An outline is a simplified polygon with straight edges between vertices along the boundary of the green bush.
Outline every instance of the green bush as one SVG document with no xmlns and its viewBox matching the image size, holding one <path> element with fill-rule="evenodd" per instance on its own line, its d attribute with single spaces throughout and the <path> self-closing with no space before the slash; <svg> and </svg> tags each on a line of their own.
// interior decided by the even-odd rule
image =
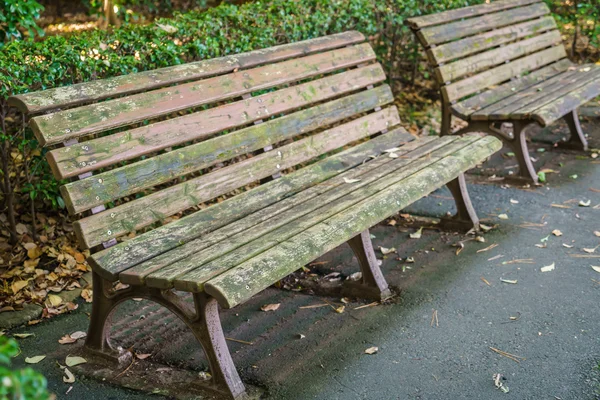
<svg viewBox="0 0 600 400">
<path fill-rule="evenodd" d="M 21 370 L 12 370 L 10 367 L 11 359 L 19 354 L 19 348 L 18 344 L 14 339 L 4 336 L 0 336 L 0 399 L 7 400 L 45 400 L 52 397 L 47 390 L 47 381 L 44 376 L 30 368 L 26 368 Z"/>
<path fill-rule="evenodd" d="M 28 31 L 30 37 L 34 37 L 36 33 L 43 37 L 43 31 L 36 25 L 36 19 L 40 17 L 40 13 L 44 8 L 36 0 L 2 0 L 0 3 L 0 50 L 5 42 L 9 42 L 13 40 L 18 40 L 22 39 L 21 29 Z"/>
</svg>

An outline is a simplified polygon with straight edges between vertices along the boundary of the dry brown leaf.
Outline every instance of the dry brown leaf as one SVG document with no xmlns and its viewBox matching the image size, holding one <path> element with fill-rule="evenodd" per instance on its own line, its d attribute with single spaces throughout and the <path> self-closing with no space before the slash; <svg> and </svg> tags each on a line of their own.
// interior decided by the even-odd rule
<svg viewBox="0 0 600 400">
<path fill-rule="evenodd" d="M 276 303 L 274 304 L 267 304 L 262 306 L 261 309 L 261 310 L 266 312 L 270 311 L 274 311 L 278 309 L 280 307 L 280 303 Z"/>
<path fill-rule="evenodd" d="M 556 229 L 552 231 L 552 233 L 553 235 L 558 237 L 563 235 L 563 234 L 560 230 Z"/>
<path fill-rule="evenodd" d="M 137 359 L 143 360 L 151 356 L 151 354 L 149 353 L 145 354 L 141 354 L 137 353 L 135 355 Z"/>
<path fill-rule="evenodd" d="M 378 352 L 378 347 L 369 347 L 371 348 L 367 348 L 364 352 L 367 354 L 372 355 Z"/>
<path fill-rule="evenodd" d="M 76 342 L 78 340 L 74 338 L 73 339 L 70 335 L 66 335 L 57 341 L 61 344 L 71 344 Z"/>
<path fill-rule="evenodd" d="M 16 281 L 13 281 L 11 285 L 11 289 L 13 293 L 14 294 L 18 293 L 21 290 L 28 285 L 28 281 L 20 280 Z"/>
<path fill-rule="evenodd" d="M 84 298 L 87 303 L 91 303 L 93 298 L 92 295 L 93 294 L 92 289 L 86 288 L 84 289 L 83 289 L 81 293 L 81 297 Z"/>
<path fill-rule="evenodd" d="M 61 297 L 57 295 L 51 294 L 48 295 L 48 300 L 53 307 L 56 307 L 60 305 L 63 301 Z"/>
</svg>

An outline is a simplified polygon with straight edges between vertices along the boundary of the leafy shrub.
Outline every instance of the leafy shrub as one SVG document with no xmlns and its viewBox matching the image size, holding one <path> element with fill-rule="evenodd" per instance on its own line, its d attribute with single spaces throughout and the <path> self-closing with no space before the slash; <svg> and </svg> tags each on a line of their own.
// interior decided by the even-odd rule
<svg viewBox="0 0 600 400">
<path fill-rule="evenodd" d="M 0 398 L 7 400 L 44 400 L 52 398 L 47 389 L 47 381 L 44 376 L 30 368 L 18 370 L 12 370 L 10 367 L 12 358 L 19 354 L 19 347 L 17 343 L 14 339 L 4 336 L 0 336 Z"/>
<path fill-rule="evenodd" d="M 2 48 L 4 42 L 9 42 L 16 39 L 22 39 L 21 29 L 28 31 L 30 37 L 34 37 L 36 33 L 43 37 L 43 30 L 38 27 L 35 20 L 39 17 L 43 7 L 36 0 L 3 0 L 0 4 L 0 48 Z"/>
</svg>

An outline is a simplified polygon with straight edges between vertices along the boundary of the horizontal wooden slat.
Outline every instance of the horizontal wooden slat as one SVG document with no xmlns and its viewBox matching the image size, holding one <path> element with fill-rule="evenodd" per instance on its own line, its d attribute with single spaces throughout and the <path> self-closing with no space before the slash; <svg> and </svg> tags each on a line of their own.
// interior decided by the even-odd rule
<svg viewBox="0 0 600 400">
<path fill-rule="evenodd" d="M 63 108 L 88 102 L 150 90 L 182 82 L 200 79 L 215 75 L 231 72 L 235 70 L 253 67 L 266 63 L 270 63 L 363 42 L 365 38 L 360 32 L 350 31 L 323 37 L 224 57 L 200 61 L 132 74 L 88 82 L 32 93 L 18 95 L 9 98 L 9 104 L 16 106 L 24 113 L 39 113 L 59 108 Z"/>
<path fill-rule="evenodd" d="M 475 112 L 471 115 L 471 119 L 476 120 L 488 120 L 491 116 L 508 107 L 513 107 L 518 103 L 523 102 L 536 101 L 540 98 L 548 95 L 547 91 L 560 86 L 571 83 L 575 74 L 574 71 L 565 71 L 562 73 L 554 76 L 520 91 L 513 93 L 513 95 Z"/>
<path fill-rule="evenodd" d="M 556 121 L 575 109 L 600 95 L 600 77 L 594 81 L 589 83 L 574 90 L 556 100 L 541 107 L 532 112 L 532 118 L 544 127 L 549 125 Z"/>
<path fill-rule="evenodd" d="M 553 17 L 549 16 L 538 19 L 487 32 L 481 34 L 445 44 L 427 50 L 429 58 L 434 66 L 454 59 L 458 59 L 493 48 L 500 45 L 535 34 L 542 33 L 549 30 L 556 29 L 556 24 Z"/>
<path fill-rule="evenodd" d="M 543 105 L 552 101 L 600 77 L 600 68 L 594 71 L 585 72 L 580 68 L 567 72 L 518 93 L 488 110 L 486 108 L 487 119 L 498 120 L 502 119 L 519 118 L 530 115 L 537 109 Z M 483 110 L 473 115 L 474 119 L 480 114 L 484 114 Z"/>
<path fill-rule="evenodd" d="M 69 139 L 104 131 L 191 108 L 241 96 L 254 91 L 275 87 L 286 83 L 293 82 L 375 60 L 375 54 L 368 43 L 353 46 L 272 64 L 197 81 L 138 94 L 32 118 L 30 125 L 37 138 L 43 146 L 55 144 Z"/>
<path fill-rule="evenodd" d="M 47 152 L 47 159 L 57 179 L 64 179 L 88 172 L 193 140 L 199 140 L 224 130 L 238 127 L 310 104 L 333 98 L 385 80 L 385 73 L 378 63 L 291 87 L 252 98 L 231 103 L 196 113 L 80 143 L 74 146 L 60 148 Z"/>
<path fill-rule="evenodd" d="M 497 28 L 499 28 L 546 15 L 550 13 L 549 8 L 543 3 L 536 3 L 530 5 L 468 19 L 441 25 L 425 28 L 416 32 L 420 41 L 428 47 L 453 40 L 462 38 Z"/>
<path fill-rule="evenodd" d="M 378 155 L 384 150 L 398 146 L 413 139 L 403 128 L 397 128 L 375 138 L 352 147 L 342 152 L 330 156 L 322 160 L 221 202 L 143 234 L 132 239 L 96 253 L 88 259 L 95 271 L 112 281 L 117 280 L 120 272 L 165 253 L 212 231 L 229 224 L 261 209 L 265 209 L 287 197 L 292 193 L 301 192 L 317 184 L 360 165 L 372 155 Z M 83 223 L 83 229 L 91 225 L 100 226 L 109 218 L 111 214 L 99 213 L 94 221 L 84 219 L 76 223 L 76 227 Z M 104 233 L 96 231 L 97 236 Z"/>
<path fill-rule="evenodd" d="M 446 86 L 442 87 L 442 94 L 445 101 L 451 102 L 472 94 L 489 87 L 503 82 L 529 71 L 537 69 L 566 57 L 566 53 L 563 46 L 559 45 L 527 56 L 511 62 L 491 69 L 472 77 L 461 80 Z"/>
<path fill-rule="evenodd" d="M 319 147 L 311 145 L 312 136 L 279 148 L 275 151 L 270 151 L 205 175 L 187 181 L 125 204 L 117 208 L 80 220 L 76 225 L 76 232 L 86 245 L 93 245 L 160 220 L 198 204 L 216 197 L 300 163 L 307 161 L 319 155 L 318 151 L 326 152 L 337 148 L 335 142 L 328 143 Z M 353 129 L 362 123 L 361 132 L 371 134 L 399 122 L 394 108 L 352 122 L 325 132 L 336 136 L 341 129 Z M 347 138 L 352 138 L 349 133 Z"/>
<path fill-rule="evenodd" d="M 153 287 L 174 287 L 178 290 L 193 292 L 203 291 L 204 283 L 220 273 L 232 268 L 336 214 L 341 212 L 389 187 L 396 182 L 429 166 L 444 157 L 457 151 L 478 139 L 474 136 L 447 142 L 436 150 L 419 155 L 406 155 L 404 159 L 397 159 L 361 176 L 361 181 L 353 184 L 346 184 L 337 190 L 330 191 L 268 221 L 251 229 L 247 234 L 241 233 L 205 250 L 191 255 L 157 272 L 147 276 L 145 285 Z"/>
<path fill-rule="evenodd" d="M 475 112 L 513 95 L 518 92 L 561 73 L 568 69 L 573 64 L 567 59 L 562 60 L 532 72 L 532 73 L 522 76 L 517 79 L 509 81 L 497 87 L 492 88 L 458 103 L 452 106 L 452 112 L 456 115 L 466 120 Z"/>
<path fill-rule="evenodd" d="M 480 72 L 509 60 L 513 60 L 528 54 L 562 43 L 561 34 L 556 30 L 541 35 L 530 38 L 472 56 L 442 66 L 435 69 L 436 76 L 439 82 L 451 82 L 468 75 Z"/>
<path fill-rule="evenodd" d="M 283 225 L 294 224 L 295 219 L 340 197 L 398 168 L 387 167 L 394 159 L 384 156 L 356 167 L 320 184 L 286 198 L 279 202 L 236 221 L 173 250 L 145 262 L 123 272 L 119 276 L 120 282 L 139 285 L 144 284 L 154 287 L 171 288 L 176 277 L 214 259 Z M 407 157 L 414 159 L 449 144 L 455 140 L 438 140 L 430 137 L 412 142 L 402 147 L 397 153 L 402 159 L 400 163 L 408 162 Z M 351 185 L 345 183 L 344 178 L 361 180 Z M 186 259 L 181 263 L 177 262 Z"/>
<path fill-rule="evenodd" d="M 268 250 L 207 282 L 204 286 L 206 292 L 217 299 L 222 307 L 231 308 L 245 301 L 255 294 L 266 288 L 302 266 L 345 242 L 362 231 L 374 225 L 456 177 L 462 172 L 472 167 L 502 147 L 501 142 L 497 138 L 485 137 L 451 156 L 446 157 L 433 165 L 397 182 L 365 200 L 280 243 Z"/>
<path fill-rule="evenodd" d="M 424 28 L 430 26 L 443 24 L 466 18 L 474 17 L 508 9 L 527 5 L 542 1 L 540 0 L 498 0 L 490 3 L 460 8 L 437 13 L 428 15 L 410 18 L 406 21 L 411 28 L 416 29 Z"/>
<path fill-rule="evenodd" d="M 415 159 L 442 147 L 446 147 L 457 138 L 437 140 L 431 137 L 409 143 L 396 152 L 402 159 L 394 159 L 384 156 L 368 162 L 315 186 L 294 195 L 211 233 L 123 272 L 119 276 L 120 282 L 132 284 L 146 284 L 153 287 L 171 288 L 173 281 L 176 277 L 194 269 L 276 229 L 283 225 L 287 225 L 294 229 L 300 228 L 294 220 L 355 190 L 364 185 L 392 172 L 401 166 L 409 162 L 408 158 Z M 344 178 L 361 180 L 353 184 L 346 184 Z"/>
<path fill-rule="evenodd" d="M 262 148 L 266 146 L 295 136 L 364 112 L 392 101 L 393 97 L 388 86 L 381 86 L 374 89 L 357 93 L 257 125 L 246 128 L 134 163 L 62 186 L 60 190 L 70 213 L 78 213 L 94 207 L 168 181 L 178 177 Z"/>
</svg>

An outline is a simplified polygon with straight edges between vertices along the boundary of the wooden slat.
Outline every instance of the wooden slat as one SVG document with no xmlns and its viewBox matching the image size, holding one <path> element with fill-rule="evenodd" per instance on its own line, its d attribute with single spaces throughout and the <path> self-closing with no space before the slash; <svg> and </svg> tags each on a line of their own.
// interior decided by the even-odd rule
<svg viewBox="0 0 600 400">
<path fill-rule="evenodd" d="M 247 125 L 253 122 L 286 112 L 317 102 L 330 99 L 385 80 L 385 73 L 378 63 L 287 88 L 173 119 L 95 139 L 67 148 L 61 148 L 50 151 L 46 157 L 57 179 L 64 179 L 111 165 L 193 140 L 203 139 L 221 131 Z"/>
<path fill-rule="evenodd" d="M 316 139 L 317 135 L 297 141 L 293 143 L 248 159 L 238 163 L 187 181 L 125 204 L 115 209 L 80 220 L 75 225 L 76 233 L 88 246 L 103 242 L 108 238 L 113 238 L 121 234 L 129 232 L 154 222 L 162 220 L 168 216 L 271 175 L 320 155 L 319 151 L 326 152 L 338 148 L 340 143 L 347 143 L 347 139 L 352 139 L 358 134 L 372 134 L 395 124 L 398 120 L 395 109 L 389 109 L 342 126 L 349 131 L 347 138 L 339 138 L 340 127 L 325 132 L 335 137 L 338 142 L 332 141 L 318 147 L 311 145 L 311 139 Z M 323 137 L 322 132 L 318 137 Z"/>
<path fill-rule="evenodd" d="M 509 81 L 497 87 L 492 88 L 458 103 L 452 106 L 452 112 L 456 115 L 466 120 L 470 118 L 474 112 L 483 109 L 511 96 L 520 91 L 545 80 L 562 73 L 568 69 L 572 64 L 567 58 L 537 70 L 527 75 L 522 76 L 517 79 Z"/>
<path fill-rule="evenodd" d="M 432 166 L 399 181 L 367 199 L 333 216 L 245 262 L 207 282 L 204 287 L 206 292 L 217 299 L 222 307 L 230 308 L 245 301 L 255 294 L 276 282 L 295 270 L 348 240 L 362 231 L 374 225 L 456 177 L 460 173 L 474 166 L 482 160 L 501 148 L 501 143 L 497 138 L 485 137 L 451 156 L 446 157 Z"/>
<path fill-rule="evenodd" d="M 541 95 L 543 96 L 547 94 L 546 90 L 549 88 L 551 89 L 561 82 L 568 83 L 574 75 L 574 71 L 564 71 L 564 72 L 537 83 L 529 87 L 522 90 L 513 92 L 513 94 L 487 107 L 478 110 L 471 114 L 471 120 L 486 120 L 490 119 L 490 116 L 496 114 L 499 110 L 523 100 Z"/>
<path fill-rule="evenodd" d="M 406 177 L 430 166 L 446 156 L 455 152 L 476 141 L 477 137 L 469 138 L 459 138 L 426 155 L 422 155 L 415 158 L 400 159 L 376 169 L 364 175 L 361 180 L 353 185 L 347 184 L 342 187 L 343 195 L 337 196 L 338 190 L 331 191 L 318 198 L 305 203 L 274 219 L 273 224 L 267 222 L 253 228 L 246 236 L 239 234 L 216 245 L 188 257 L 146 277 L 146 285 L 153 287 L 174 287 L 178 290 L 193 292 L 203 291 L 204 283 L 220 273 L 234 267 L 338 213 L 342 213 L 354 205 L 374 195 Z"/>
<path fill-rule="evenodd" d="M 275 87 L 286 83 L 293 82 L 368 62 L 375 59 L 374 52 L 368 43 L 353 46 L 272 64 L 197 81 L 138 94 L 32 118 L 30 125 L 38 140 L 44 146 L 52 145 L 73 138 L 96 133 L 195 107 L 229 99 L 259 90 Z"/>
<path fill-rule="evenodd" d="M 563 117 L 568 113 L 576 109 L 580 106 L 600 95 L 600 78 L 577 89 L 572 91 L 556 100 L 541 107 L 532 112 L 532 118 L 544 127 L 549 125 Z"/>
<path fill-rule="evenodd" d="M 561 34 L 556 30 L 547 33 L 517 42 L 462 59 L 452 63 L 444 65 L 435 69 L 436 76 L 439 82 L 450 82 L 471 74 L 475 74 L 510 60 L 514 60 L 528 54 L 533 53 L 551 46 L 561 44 L 562 42 Z"/>
<path fill-rule="evenodd" d="M 427 50 L 429 58 L 434 66 L 455 59 L 460 59 L 469 55 L 493 48 L 503 44 L 535 34 L 542 33 L 549 30 L 556 29 L 556 24 L 553 17 L 549 16 L 491 31 L 435 47 Z"/>
<path fill-rule="evenodd" d="M 542 1 L 540 0 L 500 0 L 488 4 L 484 4 L 460 8 L 437 13 L 428 15 L 410 18 L 407 21 L 408 25 L 414 29 L 419 29 L 435 25 L 443 24 L 466 18 L 474 17 L 508 9 L 527 5 Z"/>
<path fill-rule="evenodd" d="M 566 57 L 566 53 L 564 47 L 560 45 L 519 59 L 503 65 L 490 69 L 475 76 L 464 79 L 443 87 L 442 88 L 442 94 L 445 101 L 450 102 L 454 101 L 492 86 L 503 82 L 520 75 L 525 72 L 532 71 L 559 60 Z"/>
<path fill-rule="evenodd" d="M 543 105 L 552 101 L 596 79 L 600 76 L 600 68 L 595 74 L 583 72 L 578 69 L 574 71 L 568 71 L 552 79 L 532 87 L 513 96 L 512 101 L 502 107 L 502 103 L 495 106 L 488 111 L 487 118 L 493 120 L 516 118 L 530 114 Z"/>
<path fill-rule="evenodd" d="M 78 84 L 10 97 L 8 103 L 17 107 L 24 113 L 39 113 L 54 109 L 68 107 L 88 102 L 150 90 L 182 82 L 201 79 L 207 77 L 231 72 L 237 69 L 244 69 L 263 64 L 275 62 L 363 42 L 365 38 L 361 33 L 353 31 L 318 38 L 224 57 L 195 62 L 143 72 Z"/>
<path fill-rule="evenodd" d="M 453 40 L 462 38 L 473 35 L 493 29 L 499 28 L 546 15 L 551 12 L 545 3 L 536 3 L 530 5 L 468 19 L 441 25 L 425 28 L 418 31 L 416 33 L 420 41 L 428 47 Z"/>
<path fill-rule="evenodd" d="M 285 199 L 265 209 L 259 211 L 211 233 L 123 272 L 119 276 L 120 282 L 134 284 L 146 284 L 153 287 L 171 288 L 175 278 L 268 233 L 286 224 L 293 224 L 293 229 L 298 229 L 294 220 L 359 188 L 394 171 L 411 160 L 446 146 L 455 140 L 425 138 L 425 140 L 414 141 L 402 147 L 397 153 L 402 159 L 395 163 L 392 158 L 385 156 L 375 159 L 313 187 Z M 344 178 L 361 180 L 353 184 L 346 184 Z"/>
<path fill-rule="evenodd" d="M 372 109 L 392 101 L 393 97 L 388 86 L 381 86 L 374 89 L 357 93 L 279 118 L 220 136 L 96 175 L 92 178 L 70 183 L 61 187 L 61 193 L 70 212 L 77 213 L 171 180 L 183 175 L 199 170 L 295 136 L 302 133 L 306 133 L 341 120 Z"/>
<path fill-rule="evenodd" d="M 271 181 L 204 209 L 110 248 L 95 253 L 88 259 L 94 270 L 102 274 L 106 279 L 117 280 L 120 272 L 165 253 L 212 231 L 229 224 L 259 210 L 264 209 L 288 197 L 290 193 L 302 192 L 315 185 L 362 164 L 371 155 L 379 155 L 383 150 L 398 146 L 413 139 L 403 128 L 396 128 L 387 133 L 338 153 L 275 180 Z M 85 227 L 90 221 L 80 220 Z M 99 225 L 102 220 L 94 221 Z"/>
</svg>

